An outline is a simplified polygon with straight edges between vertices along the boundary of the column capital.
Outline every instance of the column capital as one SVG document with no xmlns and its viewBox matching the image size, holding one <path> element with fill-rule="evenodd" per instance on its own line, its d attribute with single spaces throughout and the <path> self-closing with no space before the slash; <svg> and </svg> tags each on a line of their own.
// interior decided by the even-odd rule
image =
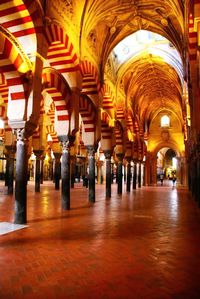
<svg viewBox="0 0 200 299">
<path fill-rule="evenodd" d="M 112 151 L 110 150 L 105 150 L 103 151 L 106 159 L 111 159 L 112 153 Z"/>
<path fill-rule="evenodd" d="M 131 162 L 132 158 L 130 157 L 125 157 L 126 160 L 129 164 Z"/>
<path fill-rule="evenodd" d="M 42 150 L 33 150 L 33 152 L 37 159 L 38 158 L 39 158 L 43 155 L 44 151 Z"/>
<path fill-rule="evenodd" d="M 58 136 L 60 142 L 63 149 L 64 151 L 64 149 L 69 150 L 69 149 L 73 144 L 75 140 L 75 136 L 71 135 L 68 135 L 64 136 Z"/>
<path fill-rule="evenodd" d="M 5 145 L 5 148 L 8 154 L 10 153 L 13 154 L 16 152 L 16 145 Z"/>
<path fill-rule="evenodd" d="M 95 146 L 91 145 L 87 145 L 89 146 L 86 146 L 86 148 L 88 152 L 88 156 L 94 156 L 94 155 L 96 151 L 96 150 Z"/>
<path fill-rule="evenodd" d="M 124 157 L 124 153 L 117 153 L 116 155 L 119 161 L 122 162 Z"/>
<path fill-rule="evenodd" d="M 28 141 L 28 137 L 27 139 L 25 132 L 25 128 L 16 128 L 15 127 L 14 132 L 16 136 L 18 144 L 19 143 L 23 143 L 27 141 Z"/>
<path fill-rule="evenodd" d="M 70 148 L 70 144 L 69 140 L 67 141 L 62 141 L 61 144 L 63 153 L 64 152 L 69 152 Z"/>
<path fill-rule="evenodd" d="M 57 152 L 52 153 L 54 154 L 55 160 L 59 160 L 60 159 L 62 154 Z"/>
</svg>

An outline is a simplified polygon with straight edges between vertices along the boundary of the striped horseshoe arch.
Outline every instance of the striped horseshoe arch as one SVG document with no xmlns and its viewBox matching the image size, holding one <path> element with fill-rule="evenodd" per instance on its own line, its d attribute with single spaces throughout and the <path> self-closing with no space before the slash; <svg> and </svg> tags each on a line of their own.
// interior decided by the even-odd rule
<svg viewBox="0 0 200 299">
<path fill-rule="evenodd" d="M 0 0 L 0 23 L 3 28 L 12 34 L 14 38 L 17 38 L 20 44 L 23 48 L 26 53 L 31 53 L 36 52 L 37 48 L 36 34 L 41 33 L 43 29 L 41 21 L 41 11 L 38 4 L 37 6 L 37 1 L 25 0 Z"/>
<path fill-rule="evenodd" d="M 3 103 L 6 104 L 8 103 L 8 88 L 7 83 L 5 79 L 5 75 L 4 77 L 3 73 L 0 73 L 0 97 Z"/>
<path fill-rule="evenodd" d="M 103 87 L 103 101 L 102 105 L 104 110 L 108 111 L 112 118 L 116 117 L 115 116 L 113 112 L 114 110 L 114 96 L 110 87 L 108 84 L 104 84 Z"/>
<path fill-rule="evenodd" d="M 116 146 L 116 151 L 122 152 L 123 146 L 123 128 L 120 122 L 118 121 L 117 120 L 115 126 L 115 130 Z"/>
<path fill-rule="evenodd" d="M 0 71 L 5 79 L 4 86 L 1 85 L 2 88 L 5 88 L 4 91 L 6 94 L 6 84 L 8 87 L 8 99 L 9 103 L 8 108 L 8 118 L 16 120 L 23 120 L 25 111 L 26 101 L 26 96 L 23 84 L 24 80 L 25 73 L 31 70 L 31 65 L 27 63 L 27 60 L 25 60 L 25 56 L 22 57 L 17 48 L 9 39 L 0 34 Z"/>
<path fill-rule="evenodd" d="M 0 106 L 0 121 L 4 121 L 5 119 L 5 107 L 4 106 Z M 3 140 L 4 138 L 4 128 L 1 128 L 0 126 L 0 140 Z"/>
<path fill-rule="evenodd" d="M 47 58 L 51 66 L 61 73 L 64 76 L 68 73 L 79 71 L 80 69 L 79 61 L 73 45 L 70 41 L 68 36 L 63 29 L 56 24 L 52 24 L 46 27 L 45 36 L 49 47 L 48 49 Z"/>
<path fill-rule="evenodd" d="M 117 120 L 124 120 L 125 119 L 124 108 L 122 106 L 118 106 L 117 109 L 116 114 Z"/>
<path fill-rule="evenodd" d="M 188 28 L 189 32 L 189 57 L 190 61 L 195 61 L 197 58 L 197 32 L 194 31 L 194 17 L 192 13 L 190 13 L 189 18 L 189 24 Z"/>
<path fill-rule="evenodd" d="M 111 129 L 109 125 L 109 122 L 110 118 L 108 114 L 106 113 L 108 112 L 103 111 L 101 114 L 101 136 L 103 140 L 111 140 Z"/>
<path fill-rule="evenodd" d="M 90 145 L 94 143 L 95 127 L 95 121 L 96 113 L 94 105 L 90 99 L 85 95 L 81 95 L 80 97 L 79 104 L 79 112 L 81 116 L 83 124 L 82 133 L 82 138 L 85 145 Z"/>
<path fill-rule="evenodd" d="M 46 128 L 46 133 L 50 135 L 52 139 L 51 143 L 55 144 L 59 143 L 58 137 L 56 132 L 55 131 L 54 126 L 52 125 L 47 125 Z"/>
<path fill-rule="evenodd" d="M 53 72 L 49 72 L 49 69 L 45 69 L 43 75 L 43 82 L 45 86 L 45 88 L 43 94 L 47 93 L 51 98 L 55 106 L 55 129 L 59 137 L 60 136 L 68 135 L 69 131 L 69 119 L 70 121 L 69 112 L 69 107 L 70 103 L 71 91 L 67 83 L 61 75 L 57 73 Z"/>
<path fill-rule="evenodd" d="M 133 119 L 130 113 L 128 113 L 127 118 L 127 130 L 131 130 L 130 131 L 133 135 L 134 131 Z"/>
<path fill-rule="evenodd" d="M 98 73 L 96 69 L 91 63 L 87 61 L 83 61 L 81 65 L 81 73 L 83 78 L 82 83 L 82 94 L 85 94 L 89 96 L 96 95 L 101 95 L 101 88 Z"/>
</svg>

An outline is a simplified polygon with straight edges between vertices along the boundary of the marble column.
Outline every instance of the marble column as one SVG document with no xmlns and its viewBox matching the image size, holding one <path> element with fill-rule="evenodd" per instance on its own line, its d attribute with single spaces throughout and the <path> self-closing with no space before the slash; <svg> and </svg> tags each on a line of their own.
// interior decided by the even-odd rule
<svg viewBox="0 0 200 299">
<path fill-rule="evenodd" d="M 111 183 L 112 179 L 111 166 L 111 151 L 109 150 L 105 150 L 104 152 L 106 163 L 106 198 L 110 198 L 111 196 Z"/>
<path fill-rule="evenodd" d="M 43 151 L 41 150 L 35 150 L 33 151 L 35 156 L 36 156 L 35 167 L 35 192 L 40 192 L 40 188 L 41 176 L 41 157 L 43 153 Z"/>
<path fill-rule="evenodd" d="M 126 159 L 127 163 L 127 175 L 126 190 L 128 192 L 130 192 L 131 176 L 131 158 L 127 157 Z"/>
<path fill-rule="evenodd" d="M 28 163 L 28 158 L 27 154 L 28 146 L 28 140 L 25 138 L 24 129 L 16 129 L 17 136 L 16 155 L 16 174 L 15 195 L 15 208 L 14 223 L 19 224 L 23 224 L 27 222 L 27 185 Z"/>
<path fill-rule="evenodd" d="M 65 210 L 69 210 L 70 208 L 70 146 L 69 141 L 64 141 L 60 144 L 62 144 L 62 155 L 61 170 L 62 188 L 62 196 L 61 194 L 62 200 L 62 208 Z"/>
<path fill-rule="evenodd" d="M 138 188 L 141 188 L 141 162 L 139 162 L 138 173 Z"/>
<path fill-rule="evenodd" d="M 137 163 L 138 162 L 134 161 L 133 174 L 133 189 L 135 190 L 136 189 L 137 181 Z"/>
<path fill-rule="evenodd" d="M 95 147 L 93 146 L 86 146 L 88 152 L 88 156 L 89 174 L 89 202 L 95 202 Z"/>
<path fill-rule="evenodd" d="M 14 178 L 14 165 L 15 157 L 16 147 L 13 145 L 9 146 L 6 146 L 7 152 L 7 160 L 6 171 L 7 169 L 6 177 L 7 181 L 6 185 L 8 188 L 8 194 L 13 194 Z"/>
<path fill-rule="evenodd" d="M 61 153 L 56 153 L 54 152 L 55 161 L 54 164 L 55 162 L 54 167 L 54 176 L 55 190 L 59 190 L 60 189 L 60 185 L 61 171 L 61 164 L 60 160 L 61 156 Z"/>
<path fill-rule="evenodd" d="M 122 194 L 122 189 L 123 173 L 122 175 L 123 160 L 124 154 L 122 153 L 118 153 L 120 154 L 116 154 L 116 155 L 118 159 L 118 169 L 117 167 L 118 175 L 118 188 L 117 190 L 118 194 Z"/>
</svg>

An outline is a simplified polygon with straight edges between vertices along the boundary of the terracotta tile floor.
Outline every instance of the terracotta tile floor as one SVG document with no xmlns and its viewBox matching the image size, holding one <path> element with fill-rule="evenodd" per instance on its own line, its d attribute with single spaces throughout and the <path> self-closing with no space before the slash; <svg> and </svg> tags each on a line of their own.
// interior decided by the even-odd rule
<svg viewBox="0 0 200 299">
<path fill-rule="evenodd" d="M 128 195 L 125 191 L 121 197 L 117 195 L 116 185 L 112 185 L 112 200 L 104 200 L 105 186 L 101 185 L 96 185 L 96 202 L 93 206 L 88 204 L 87 196 L 88 190 L 77 183 L 71 193 L 72 207 L 71 211 L 62 211 L 60 201 L 60 191 L 55 191 L 51 182 L 42 184 L 40 194 L 35 194 L 33 182 L 28 184 L 28 228 L 16 231 L 0 237 L 0 299 L 7 299 L 55 299 L 85 298 L 90 299 L 128 298 L 139 299 L 187 299 L 200 298 L 200 211 L 188 192 L 184 190 L 178 190 L 171 187 L 144 187 L 140 190 L 132 191 Z M 1 181 L 0 186 L 0 221 L 13 222 L 13 197 L 6 195 L 6 190 Z"/>
</svg>

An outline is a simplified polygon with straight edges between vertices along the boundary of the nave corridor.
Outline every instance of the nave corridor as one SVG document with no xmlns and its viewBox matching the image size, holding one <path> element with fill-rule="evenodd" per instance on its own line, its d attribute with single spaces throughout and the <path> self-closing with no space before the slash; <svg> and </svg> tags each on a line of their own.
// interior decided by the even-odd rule
<svg viewBox="0 0 200 299">
<path fill-rule="evenodd" d="M 71 190 L 71 210 L 62 210 L 59 191 L 56 191 L 52 183 L 46 182 L 41 186 L 41 193 L 34 193 L 34 182 L 29 182 L 27 190 L 27 223 L 28 227 L 17 231 L 0 236 L 0 299 L 72 299 L 86 298 L 107 299 L 111 298 L 156 299 L 190 299 L 199 298 L 200 290 L 199 278 L 200 274 L 200 210 L 188 191 L 184 188 L 173 188 L 164 181 L 164 186 L 149 187 L 133 190 L 129 193 L 123 191 L 122 195 L 117 195 L 117 185 L 112 183 L 112 198 L 105 201 L 104 185 L 96 185 L 96 203 L 88 203 L 88 190 L 79 183 L 75 183 L 75 188 Z M 14 214 L 14 197 L 7 194 L 5 187 L 1 181 L 0 186 L 0 222 L 13 222 Z"/>
</svg>

